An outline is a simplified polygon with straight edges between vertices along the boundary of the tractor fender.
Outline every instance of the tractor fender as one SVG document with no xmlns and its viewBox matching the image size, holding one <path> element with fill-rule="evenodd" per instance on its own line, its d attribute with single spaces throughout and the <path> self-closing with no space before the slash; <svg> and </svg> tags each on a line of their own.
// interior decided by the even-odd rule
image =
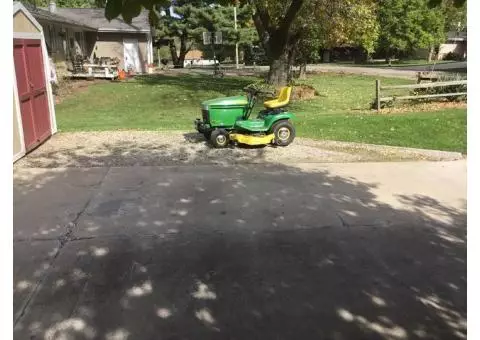
<svg viewBox="0 0 480 340">
<path fill-rule="evenodd" d="M 295 115 L 292 113 L 288 112 L 284 112 L 279 114 L 274 115 L 270 115 L 266 117 L 265 118 L 265 127 L 269 128 L 267 129 L 270 130 L 272 126 L 272 125 L 279 121 L 284 120 L 295 118 Z"/>
</svg>

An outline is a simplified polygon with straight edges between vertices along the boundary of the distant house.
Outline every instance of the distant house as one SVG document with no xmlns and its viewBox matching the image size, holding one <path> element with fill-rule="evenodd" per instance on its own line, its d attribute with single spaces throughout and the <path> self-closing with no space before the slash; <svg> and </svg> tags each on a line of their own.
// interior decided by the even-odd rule
<svg viewBox="0 0 480 340">
<path fill-rule="evenodd" d="M 186 55 L 185 56 L 184 63 L 183 67 L 188 67 L 202 65 L 213 65 L 213 59 L 212 61 L 203 59 L 203 52 L 200 50 L 195 49 L 188 51 Z"/>
<path fill-rule="evenodd" d="M 188 51 L 185 56 L 185 60 L 199 60 L 203 58 L 203 52 L 200 50 L 196 49 L 192 49 Z"/>
<path fill-rule="evenodd" d="M 39 8 L 28 4 L 24 4 L 35 19 L 40 23 L 43 28 L 49 56 L 53 58 L 59 73 L 71 67 L 71 62 L 76 55 L 81 55 L 91 60 L 102 57 L 118 58 L 120 62 L 119 67 L 123 69 L 131 68 L 137 72 L 146 72 L 146 64 L 153 63 L 152 31 L 148 19 L 148 14 L 145 10 L 129 24 L 118 18 L 109 21 L 105 18 L 104 9 L 92 8 L 59 8 L 52 1 L 48 8 Z"/>
<path fill-rule="evenodd" d="M 460 58 L 465 59 L 467 58 L 467 31 L 452 31 L 447 33 L 447 41 L 443 44 L 440 45 L 438 56 L 439 60 L 443 59 L 448 53 L 452 53 L 456 55 Z"/>
</svg>

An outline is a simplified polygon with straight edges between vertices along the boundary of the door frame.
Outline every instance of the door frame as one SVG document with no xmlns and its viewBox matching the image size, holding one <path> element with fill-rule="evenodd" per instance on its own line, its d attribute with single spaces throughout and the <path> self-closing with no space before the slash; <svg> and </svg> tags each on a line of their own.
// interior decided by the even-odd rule
<svg viewBox="0 0 480 340">
<path fill-rule="evenodd" d="M 14 102 L 16 114 L 17 123 L 19 131 L 20 141 L 20 151 L 16 154 L 13 155 L 13 162 L 15 162 L 26 154 L 25 142 L 24 140 L 23 123 L 20 108 L 18 90 L 16 76 L 16 71 L 14 66 L 13 69 L 13 86 Z"/>
<path fill-rule="evenodd" d="M 125 60 L 125 45 L 126 41 L 127 43 L 131 42 L 136 41 L 137 52 L 139 60 L 139 66 L 140 70 L 135 70 L 135 72 L 139 73 L 143 73 L 144 66 L 143 68 L 142 63 L 143 63 L 140 57 L 141 55 L 140 50 L 139 39 L 137 38 L 123 38 L 123 55 L 124 53 L 123 60 L 125 69 L 126 69 Z"/>
</svg>

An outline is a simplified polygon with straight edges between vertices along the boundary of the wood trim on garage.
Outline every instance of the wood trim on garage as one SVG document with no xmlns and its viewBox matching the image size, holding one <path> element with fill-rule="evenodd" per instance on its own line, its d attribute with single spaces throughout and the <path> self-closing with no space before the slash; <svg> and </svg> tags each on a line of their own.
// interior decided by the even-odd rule
<svg viewBox="0 0 480 340">
<path fill-rule="evenodd" d="M 15 113 L 16 113 L 14 118 L 16 118 L 18 126 L 18 130 L 20 137 L 20 145 L 21 149 L 18 153 L 13 155 L 13 162 L 15 162 L 19 159 L 24 156 L 26 152 L 25 147 L 24 137 L 23 130 L 22 126 L 23 126 L 20 108 L 20 107 L 17 84 L 15 67 L 13 67 L 13 77 L 14 83 L 13 81 L 14 89 L 13 87 L 14 93 L 13 91 L 14 95 Z"/>
</svg>

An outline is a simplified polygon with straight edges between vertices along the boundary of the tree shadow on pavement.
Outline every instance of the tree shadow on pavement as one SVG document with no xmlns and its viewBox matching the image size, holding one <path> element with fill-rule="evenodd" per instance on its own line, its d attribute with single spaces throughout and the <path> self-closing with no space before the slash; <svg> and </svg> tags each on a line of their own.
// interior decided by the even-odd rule
<svg viewBox="0 0 480 340">
<path fill-rule="evenodd" d="M 14 192 L 14 314 L 14 339 L 462 339 L 466 338 L 466 210 L 445 205 L 429 195 L 403 195 L 392 197 L 398 204 L 387 204 L 378 197 L 377 185 L 319 170 L 270 163 L 263 165 L 253 165 L 163 168 L 159 167 L 51 169 L 16 169 Z M 71 161 L 81 165 L 90 164 L 84 158 Z M 146 148 L 138 154 L 152 151 Z M 197 164 L 194 159 L 185 164 Z"/>
</svg>

